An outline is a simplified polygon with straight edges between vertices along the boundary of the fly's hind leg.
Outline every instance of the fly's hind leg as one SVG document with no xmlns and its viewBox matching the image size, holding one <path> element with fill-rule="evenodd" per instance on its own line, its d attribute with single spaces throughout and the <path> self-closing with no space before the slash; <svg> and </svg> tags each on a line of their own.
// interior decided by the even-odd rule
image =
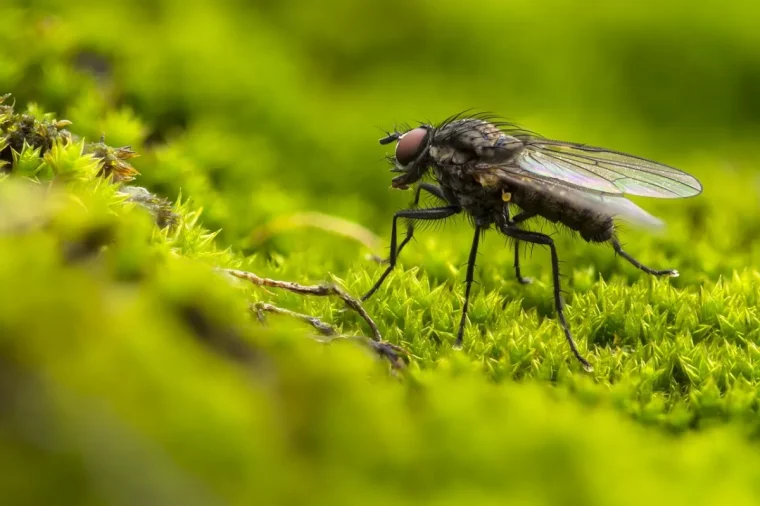
<svg viewBox="0 0 760 506">
<path fill-rule="evenodd" d="M 617 254 L 621 256 L 637 268 L 649 274 L 659 276 L 663 276 L 678 277 L 679 275 L 678 271 L 673 269 L 657 270 L 651 268 L 644 265 L 622 249 L 621 243 L 614 236 L 611 240 L 612 245 Z"/>
<path fill-rule="evenodd" d="M 573 354 L 586 371 L 592 371 L 593 369 L 589 362 L 581 355 L 572 336 L 564 314 L 564 304 L 561 296 L 560 283 L 559 262 L 555 244 L 552 238 L 545 234 L 526 231 L 520 229 L 511 224 L 506 224 L 502 229 L 503 233 L 508 236 L 519 240 L 531 243 L 549 246 L 551 254 L 554 299 L 557 313 L 560 324 L 564 332 L 566 339 Z"/>
</svg>

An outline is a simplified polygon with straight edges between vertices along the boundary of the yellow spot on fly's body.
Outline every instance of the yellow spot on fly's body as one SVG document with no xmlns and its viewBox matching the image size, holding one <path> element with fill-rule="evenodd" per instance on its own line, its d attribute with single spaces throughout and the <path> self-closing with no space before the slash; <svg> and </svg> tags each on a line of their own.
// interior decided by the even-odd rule
<svg viewBox="0 0 760 506">
<path fill-rule="evenodd" d="M 505 202 L 510 202 L 512 195 L 510 192 L 507 192 L 502 190 L 502 200 Z"/>
</svg>

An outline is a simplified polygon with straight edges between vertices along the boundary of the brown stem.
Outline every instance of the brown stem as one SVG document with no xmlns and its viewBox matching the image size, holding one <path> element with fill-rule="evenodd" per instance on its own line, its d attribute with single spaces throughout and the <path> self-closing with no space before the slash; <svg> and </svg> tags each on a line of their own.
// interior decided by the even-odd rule
<svg viewBox="0 0 760 506">
<path fill-rule="evenodd" d="M 373 334 L 373 339 L 379 342 L 383 340 L 377 326 L 358 300 L 349 295 L 336 285 L 324 283 L 317 285 L 302 285 L 297 283 L 263 278 L 251 272 L 234 269 L 225 269 L 227 273 L 238 278 L 249 281 L 258 286 L 272 287 L 284 289 L 292 292 L 305 295 L 326 296 L 335 295 L 342 299 L 346 304 L 357 312 L 367 323 L 371 329 Z"/>
<path fill-rule="evenodd" d="M 396 369 L 403 369 L 405 365 L 402 355 L 409 356 L 409 352 L 401 347 L 387 342 L 367 338 L 363 336 L 348 336 L 340 335 L 333 327 L 317 318 L 306 314 L 296 312 L 267 303 L 258 302 L 251 305 L 251 310 L 256 313 L 260 320 L 264 321 L 263 312 L 268 312 L 278 314 L 283 314 L 295 318 L 310 324 L 319 332 L 323 335 L 331 337 L 329 340 L 340 339 L 358 339 L 363 343 L 368 345 L 377 353 L 390 361 L 392 366 Z"/>
</svg>

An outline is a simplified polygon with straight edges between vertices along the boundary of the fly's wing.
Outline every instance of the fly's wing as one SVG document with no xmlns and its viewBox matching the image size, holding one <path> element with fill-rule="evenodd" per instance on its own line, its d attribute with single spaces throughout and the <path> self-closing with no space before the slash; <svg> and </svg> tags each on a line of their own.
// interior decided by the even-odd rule
<svg viewBox="0 0 760 506">
<path fill-rule="evenodd" d="M 523 147 L 507 164 L 512 166 L 516 165 L 524 170 L 537 175 L 570 184 L 576 187 L 609 194 L 625 194 L 649 197 L 666 198 L 682 198 L 697 195 L 702 192 L 702 186 L 696 178 L 675 168 L 646 159 L 623 153 L 586 145 L 560 141 L 556 141 L 529 136 L 518 136 L 523 143 Z M 510 170 L 506 163 L 505 169 Z"/>
<path fill-rule="evenodd" d="M 511 189 L 520 191 L 524 194 L 529 192 L 542 193 L 562 205 L 601 215 L 623 220 L 648 229 L 658 229 L 663 227 L 663 222 L 650 214 L 620 194 L 614 194 L 578 188 L 560 183 L 553 179 L 536 175 L 518 168 L 514 168 L 510 170 L 497 166 L 480 166 L 478 170 L 477 178 L 488 186 L 498 185 L 502 184 Z"/>
</svg>

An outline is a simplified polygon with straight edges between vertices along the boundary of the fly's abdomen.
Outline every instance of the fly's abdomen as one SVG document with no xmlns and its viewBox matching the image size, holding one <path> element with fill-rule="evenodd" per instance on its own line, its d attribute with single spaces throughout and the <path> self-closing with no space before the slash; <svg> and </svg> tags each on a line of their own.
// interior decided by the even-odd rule
<svg viewBox="0 0 760 506">
<path fill-rule="evenodd" d="M 614 231 L 614 222 L 612 216 L 600 212 L 592 207 L 581 205 L 578 201 L 573 199 L 570 192 L 562 190 L 549 194 L 543 192 L 526 189 L 513 194 L 512 201 L 522 209 L 540 216 L 554 223 L 560 223 L 577 232 L 588 242 L 606 242 L 612 238 Z"/>
</svg>

